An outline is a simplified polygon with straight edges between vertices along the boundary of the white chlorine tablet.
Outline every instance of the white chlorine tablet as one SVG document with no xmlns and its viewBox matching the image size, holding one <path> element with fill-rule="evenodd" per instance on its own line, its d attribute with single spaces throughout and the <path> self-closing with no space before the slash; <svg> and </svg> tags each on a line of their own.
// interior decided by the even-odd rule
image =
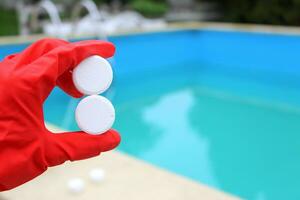
<svg viewBox="0 0 300 200">
<path fill-rule="evenodd" d="M 72 178 L 72 179 L 68 181 L 68 188 L 71 192 L 75 193 L 79 193 L 83 191 L 85 186 L 85 185 L 83 180 L 79 178 Z"/>
<path fill-rule="evenodd" d="M 89 173 L 89 176 L 91 181 L 96 183 L 101 182 L 104 180 L 105 176 L 105 171 L 103 169 L 99 168 L 94 168 L 96 169 L 92 169 Z"/>
<path fill-rule="evenodd" d="M 113 76 L 113 74 L 111 66 L 107 60 L 99 56 L 91 56 L 82 61 L 79 65 L 74 68 L 73 73 L 73 81 L 76 88 L 82 93 L 87 95 L 98 94 L 102 93 L 103 92 L 108 89 L 112 82 Z"/>
<path fill-rule="evenodd" d="M 109 100 L 104 97 L 96 95 L 93 95 L 86 97 L 80 101 L 76 109 L 75 113 L 75 117 L 78 127 L 83 131 L 90 134 L 100 134 L 105 132 L 109 130 L 112 126 L 114 122 L 115 118 L 115 110 L 113 106 Z"/>
</svg>

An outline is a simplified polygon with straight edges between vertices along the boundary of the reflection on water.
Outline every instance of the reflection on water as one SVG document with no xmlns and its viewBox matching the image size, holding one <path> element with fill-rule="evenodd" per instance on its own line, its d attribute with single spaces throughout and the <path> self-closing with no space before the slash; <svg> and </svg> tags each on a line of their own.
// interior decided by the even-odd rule
<svg viewBox="0 0 300 200">
<path fill-rule="evenodd" d="M 151 131 L 152 129 L 151 125 L 147 124 L 143 119 L 143 115 L 142 110 L 148 105 L 150 105 L 157 101 L 157 99 L 146 99 L 142 102 L 136 101 L 130 102 L 133 104 L 128 104 L 121 106 L 123 107 L 116 106 L 117 118 L 114 127 L 121 132 L 122 136 L 122 140 L 120 148 L 128 153 L 135 155 L 142 155 L 146 151 L 152 148 L 155 143 L 160 138 L 160 134 L 156 134 Z"/>
<path fill-rule="evenodd" d="M 160 141 L 163 136 L 164 132 L 160 131 L 160 127 L 154 126 L 144 119 L 144 111 L 156 105 L 164 95 L 171 93 L 179 89 L 180 90 L 188 87 L 190 81 L 187 74 L 191 72 L 184 73 L 178 72 L 178 67 L 174 66 L 173 70 L 169 73 L 153 72 L 143 74 L 133 75 L 129 77 L 121 79 L 116 78 L 114 87 L 115 95 L 113 100 L 116 110 L 116 119 L 114 127 L 122 133 L 122 141 L 119 149 L 125 152 L 143 157 L 145 152 L 152 151 L 153 147 Z M 155 157 L 159 159 L 160 155 Z M 140 80 L 137 85 L 137 80 Z M 173 86 L 175 82 L 176 87 Z M 181 74 L 180 78 L 177 77 Z"/>
<path fill-rule="evenodd" d="M 158 165 L 160 162 L 162 167 L 169 168 L 175 165 L 179 173 L 182 172 L 193 175 L 198 174 L 194 177 L 204 181 L 208 184 L 217 186 L 217 182 L 212 170 L 209 157 L 210 145 L 208 140 L 202 136 L 200 131 L 197 133 L 190 124 L 189 114 L 193 108 L 196 102 L 195 96 L 191 90 L 185 90 L 165 95 L 154 105 L 146 108 L 143 115 L 144 120 L 152 127 L 151 129 L 154 133 L 161 134 L 160 140 L 152 147 L 151 151 L 146 152 L 143 156 L 145 160 L 150 160 L 157 155 L 161 155 L 155 161 Z M 191 158 L 195 158 L 201 160 L 201 162 L 196 162 Z M 193 151 L 190 151 L 190 147 L 187 146 L 193 146 Z M 196 169 L 197 173 L 193 173 Z"/>
</svg>

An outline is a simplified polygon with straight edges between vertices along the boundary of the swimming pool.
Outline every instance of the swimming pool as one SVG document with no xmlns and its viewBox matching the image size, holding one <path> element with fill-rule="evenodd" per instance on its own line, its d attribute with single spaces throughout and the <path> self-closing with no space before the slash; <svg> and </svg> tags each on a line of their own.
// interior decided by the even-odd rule
<svg viewBox="0 0 300 200">
<path fill-rule="evenodd" d="M 156 165 L 195 180 L 248 199 L 300 199 L 300 75 L 300 36 L 287 36 L 289 35 L 197 29 L 110 37 L 110 41 L 116 43 L 117 51 L 115 58 L 111 61 L 114 67 L 115 78 L 112 87 L 105 95 L 115 103 L 117 118 L 114 127 L 120 131 L 123 139 L 119 150 Z M 78 100 L 72 100 L 57 88 L 50 96 L 45 105 L 45 116 L 47 121 L 66 129 L 77 129 L 74 120 L 74 111 Z M 0 46 L 0 56 L 22 50 L 26 44 Z"/>
</svg>

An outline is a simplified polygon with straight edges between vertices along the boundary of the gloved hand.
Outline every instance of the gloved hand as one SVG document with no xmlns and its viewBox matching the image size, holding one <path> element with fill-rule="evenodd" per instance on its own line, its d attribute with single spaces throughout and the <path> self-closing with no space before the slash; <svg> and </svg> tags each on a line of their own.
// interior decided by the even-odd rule
<svg viewBox="0 0 300 200">
<path fill-rule="evenodd" d="M 91 135 L 81 132 L 72 132 L 55 134 L 46 129 L 44 122 L 43 109 L 42 105 L 54 87 L 58 86 L 71 96 L 76 97 L 81 97 L 82 95 L 75 87 L 72 80 L 72 69 L 80 62 L 87 57 L 94 55 L 99 55 L 105 58 L 113 56 L 115 49 L 111 43 L 98 41 L 85 41 L 73 43 L 56 39 L 43 39 L 33 44 L 21 53 L 16 54 L 6 57 L 0 64 L 0 191 L 8 190 L 18 186 L 32 179 L 41 174 L 49 167 L 61 164 L 68 160 L 74 161 L 84 159 L 98 155 L 102 152 L 110 150 L 116 147 L 120 141 L 120 136 L 116 131 L 110 130 L 103 134 L 99 135 Z"/>
</svg>

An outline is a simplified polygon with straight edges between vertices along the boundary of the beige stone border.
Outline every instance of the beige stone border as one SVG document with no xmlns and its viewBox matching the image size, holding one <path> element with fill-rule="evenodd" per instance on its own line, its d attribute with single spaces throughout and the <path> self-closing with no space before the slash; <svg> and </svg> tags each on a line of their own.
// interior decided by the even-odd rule
<svg viewBox="0 0 300 200">
<path fill-rule="evenodd" d="M 3 200 L 56 200 L 90 200 L 94 199 L 117 200 L 152 200 L 156 199 L 167 200 L 197 200 L 201 199 L 210 200 L 232 200 L 238 198 L 175 174 L 166 171 L 136 159 L 128 155 L 115 151 L 104 153 L 101 156 L 94 158 L 72 163 L 68 162 L 60 166 L 50 168 L 47 172 L 30 182 L 10 191 L 1 193 L 0 196 Z M 67 188 L 67 181 L 74 177 L 78 177 L 83 179 L 86 183 L 85 190 L 79 194 L 72 194 Z M 106 174 L 106 178 L 101 184 L 96 184 L 89 181 L 88 175 L 89 171 L 95 167 L 99 167 L 105 170 Z M 59 131 L 58 127 L 50 126 L 52 130 Z"/>
<path fill-rule="evenodd" d="M 184 29 L 209 29 L 235 31 L 253 32 L 264 33 L 276 34 L 293 35 L 299 35 L 300 37 L 300 27 L 285 26 L 273 25 L 269 25 L 249 24 L 229 23 L 209 22 L 189 22 L 185 23 L 174 23 L 169 25 L 173 28 Z"/>
<path fill-rule="evenodd" d="M 209 28 L 209 29 L 233 31 L 238 31 L 255 32 L 275 34 L 296 35 L 300 35 L 300 27 L 284 26 L 269 25 L 247 24 L 230 23 L 208 22 L 185 22 L 181 23 L 170 23 L 167 28 L 159 29 L 148 31 L 137 29 L 129 31 L 115 33 L 108 36 L 115 36 L 128 35 L 148 33 L 157 32 L 161 32 L 181 30 L 188 29 L 205 29 Z M 42 35 L 38 35 L 20 36 L 8 36 L 0 37 L 0 45 L 11 44 L 29 43 L 45 37 L 54 37 L 52 36 Z M 66 39 L 72 39 L 89 38 L 94 36 L 92 35 L 79 35 L 75 36 L 71 36 Z"/>
</svg>

